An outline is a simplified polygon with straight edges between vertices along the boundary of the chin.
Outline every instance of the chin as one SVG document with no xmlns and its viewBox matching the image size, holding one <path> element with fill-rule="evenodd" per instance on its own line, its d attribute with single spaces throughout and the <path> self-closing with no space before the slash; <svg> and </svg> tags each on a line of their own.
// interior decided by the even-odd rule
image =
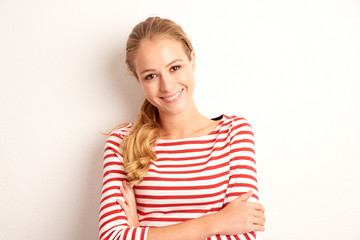
<svg viewBox="0 0 360 240">
<path fill-rule="evenodd" d="M 168 107 L 160 109 L 158 107 L 159 111 L 160 112 L 164 112 L 162 113 L 174 115 L 180 114 L 186 111 L 186 105 L 184 104 L 179 104 L 179 105 L 172 107 Z"/>
</svg>

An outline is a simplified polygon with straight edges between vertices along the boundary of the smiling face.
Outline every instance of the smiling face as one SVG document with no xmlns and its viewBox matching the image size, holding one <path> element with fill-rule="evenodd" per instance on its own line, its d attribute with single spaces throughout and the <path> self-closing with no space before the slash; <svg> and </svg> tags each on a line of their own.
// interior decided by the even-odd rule
<svg viewBox="0 0 360 240">
<path fill-rule="evenodd" d="M 158 108 L 160 115 L 178 114 L 190 110 L 194 105 L 193 98 L 195 62 L 195 57 L 193 51 L 190 60 L 188 57 L 181 42 L 173 39 L 165 38 L 158 38 L 153 40 L 143 39 L 135 54 L 133 63 L 135 67 L 137 80 L 139 83 L 147 100 L 153 105 Z"/>
</svg>

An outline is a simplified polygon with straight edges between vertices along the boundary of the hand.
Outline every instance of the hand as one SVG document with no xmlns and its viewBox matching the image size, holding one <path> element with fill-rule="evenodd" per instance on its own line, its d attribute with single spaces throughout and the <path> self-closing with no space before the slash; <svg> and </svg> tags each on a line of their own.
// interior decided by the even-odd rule
<svg viewBox="0 0 360 240">
<path fill-rule="evenodd" d="M 253 194 L 252 190 L 242 195 L 231 202 L 224 208 L 217 213 L 218 215 L 217 230 L 218 234 L 231 235 L 243 234 L 254 231 L 264 231 L 265 218 L 264 213 L 265 209 L 263 207 L 260 203 L 246 202 Z"/>
<path fill-rule="evenodd" d="M 124 211 L 128 220 L 128 223 L 130 227 L 139 227 L 139 219 L 137 213 L 136 199 L 135 196 L 133 188 L 130 187 L 128 183 L 124 180 L 122 183 L 122 186 L 120 186 L 120 191 L 123 196 L 125 200 L 125 202 L 120 199 L 115 200 L 117 201 L 117 202 L 121 207 Z"/>
</svg>

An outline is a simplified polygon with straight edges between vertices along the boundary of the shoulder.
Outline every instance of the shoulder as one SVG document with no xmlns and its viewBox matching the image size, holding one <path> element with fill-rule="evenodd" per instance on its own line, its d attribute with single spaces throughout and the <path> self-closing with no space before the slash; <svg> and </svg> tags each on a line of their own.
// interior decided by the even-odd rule
<svg viewBox="0 0 360 240">
<path fill-rule="evenodd" d="M 248 120 L 246 118 L 235 115 L 227 115 L 223 114 L 223 124 L 227 125 L 229 126 L 231 130 L 242 129 L 252 129 L 252 127 Z"/>
<path fill-rule="evenodd" d="M 223 114 L 223 126 L 227 126 L 231 142 L 234 138 L 253 138 L 254 136 L 252 127 L 248 120 L 246 118 L 235 115 L 227 115 Z"/>
<path fill-rule="evenodd" d="M 122 124 L 114 128 L 111 132 L 105 144 L 105 148 L 109 148 L 118 149 L 121 141 L 125 138 L 124 137 L 128 135 L 131 128 L 133 124 L 131 123 L 127 123 L 129 124 Z"/>
</svg>

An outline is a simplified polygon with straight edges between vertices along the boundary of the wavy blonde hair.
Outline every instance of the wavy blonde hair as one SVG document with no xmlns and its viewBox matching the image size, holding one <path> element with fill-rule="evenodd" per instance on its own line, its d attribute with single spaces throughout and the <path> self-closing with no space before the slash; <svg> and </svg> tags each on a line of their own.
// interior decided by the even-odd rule
<svg viewBox="0 0 360 240">
<path fill-rule="evenodd" d="M 131 186 L 137 185 L 142 181 L 150 166 L 150 161 L 157 159 L 156 155 L 152 149 L 155 147 L 156 141 L 159 137 L 159 114 L 158 109 L 145 99 L 140 114 L 131 128 L 128 135 L 123 139 L 119 147 L 123 157 L 124 165 L 127 176 Z M 168 19 L 157 17 L 151 17 L 136 25 L 133 29 L 128 38 L 126 46 L 126 64 L 133 75 L 138 79 L 134 63 L 134 57 L 138 48 L 139 48 L 141 41 L 145 39 L 153 40 L 159 38 L 168 38 L 180 41 L 189 60 L 191 60 L 191 54 L 193 51 L 193 47 L 189 39 L 183 30 L 181 26 Z"/>
</svg>

